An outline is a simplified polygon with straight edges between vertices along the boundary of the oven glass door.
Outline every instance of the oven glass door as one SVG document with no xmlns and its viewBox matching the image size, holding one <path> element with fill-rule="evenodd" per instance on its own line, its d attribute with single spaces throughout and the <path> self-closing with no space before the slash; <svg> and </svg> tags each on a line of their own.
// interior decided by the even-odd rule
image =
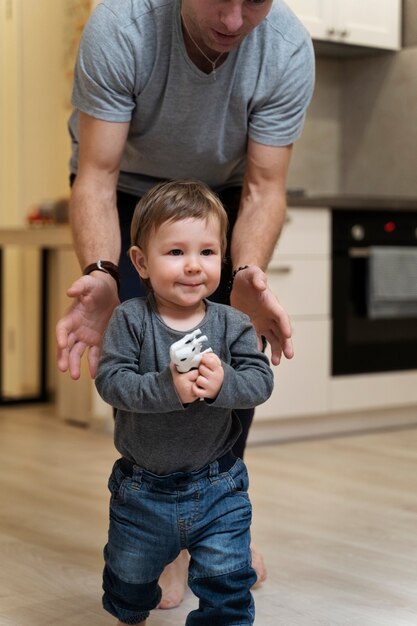
<svg viewBox="0 0 417 626">
<path fill-rule="evenodd" d="M 375 319 L 370 315 L 369 299 L 370 277 L 370 247 L 381 243 L 385 246 L 399 246 L 405 239 L 394 238 L 382 241 L 378 236 L 378 230 L 364 226 L 362 242 L 353 241 L 352 230 L 357 225 L 357 215 L 352 222 L 344 223 L 337 225 L 337 215 L 332 228 L 335 233 L 332 260 L 332 375 L 337 375 L 417 369 L 417 316 L 396 316 L 391 313 L 386 317 Z M 342 243 L 344 229 L 346 236 Z"/>
</svg>

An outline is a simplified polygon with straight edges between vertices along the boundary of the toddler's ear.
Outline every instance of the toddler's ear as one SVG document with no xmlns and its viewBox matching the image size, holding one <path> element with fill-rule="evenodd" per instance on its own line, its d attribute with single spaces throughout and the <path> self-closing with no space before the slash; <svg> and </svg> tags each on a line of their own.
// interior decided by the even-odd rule
<svg viewBox="0 0 417 626">
<path fill-rule="evenodd" d="M 146 256 L 142 249 L 137 246 L 132 246 L 129 251 L 130 258 L 135 268 L 139 274 L 141 278 L 145 279 L 149 277 L 147 266 Z"/>
</svg>

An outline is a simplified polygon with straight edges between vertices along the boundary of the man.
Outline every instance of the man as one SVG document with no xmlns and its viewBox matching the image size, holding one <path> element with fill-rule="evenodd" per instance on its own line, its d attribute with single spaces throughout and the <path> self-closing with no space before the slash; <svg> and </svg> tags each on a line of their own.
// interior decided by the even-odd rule
<svg viewBox="0 0 417 626">
<path fill-rule="evenodd" d="M 74 303 L 57 327 L 58 367 L 77 379 L 82 355 L 87 349 L 90 371 L 95 376 L 102 334 L 119 297 L 116 281 L 118 263 L 121 277 L 120 299 L 138 295 L 130 287 L 135 275 L 127 260 L 130 220 L 138 198 L 161 179 L 200 178 L 218 193 L 229 214 L 229 262 L 224 269 L 221 287 L 212 298 L 224 302 L 230 297 L 230 303 L 250 316 L 259 336 L 264 336 L 271 346 L 272 363 L 278 365 L 283 354 L 290 359 L 293 354 L 289 318 L 269 289 L 264 273 L 284 222 L 286 181 L 293 142 L 299 137 L 314 83 L 314 60 L 310 38 L 293 13 L 280 1 L 262 0 L 106 0 L 99 5 L 85 29 L 76 67 L 73 98 L 74 112 L 70 121 L 73 151 L 70 167 L 75 181 L 72 188 L 70 214 L 75 250 L 85 274 L 67 290 Z M 161 607 L 175 605 L 182 599 L 183 583 L 166 585 Z M 235 453 L 242 456 L 253 412 L 239 414 L 244 431 Z M 266 576 L 262 561 L 254 562 L 260 581 Z"/>
</svg>

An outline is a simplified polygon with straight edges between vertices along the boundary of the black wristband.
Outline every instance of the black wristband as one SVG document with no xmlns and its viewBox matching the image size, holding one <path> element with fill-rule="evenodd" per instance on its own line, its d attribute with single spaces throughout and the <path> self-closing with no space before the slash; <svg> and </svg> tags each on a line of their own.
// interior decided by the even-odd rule
<svg viewBox="0 0 417 626">
<path fill-rule="evenodd" d="M 249 268 L 249 265 L 244 265 L 246 266 L 240 266 L 232 272 L 232 275 L 229 284 L 229 294 L 232 290 L 235 277 L 238 272 L 246 269 Z"/>
<path fill-rule="evenodd" d="M 98 260 L 98 261 L 87 266 L 83 271 L 83 275 L 87 275 L 94 271 L 101 271 L 110 275 L 116 282 L 119 291 L 120 285 L 120 275 L 118 266 L 113 263 L 109 261 Z"/>
</svg>

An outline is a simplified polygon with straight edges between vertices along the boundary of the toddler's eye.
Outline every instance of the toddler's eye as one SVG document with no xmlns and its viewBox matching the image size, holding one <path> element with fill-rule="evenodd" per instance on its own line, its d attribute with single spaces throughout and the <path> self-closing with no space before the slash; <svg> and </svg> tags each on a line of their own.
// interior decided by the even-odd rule
<svg viewBox="0 0 417 626">
<path fill-rule="evenodd" d="M 182 253 L 183 252 L 179 249 L 174 249 L 170 251 L 169 254 L 173 256 L 180 256 Z"/>
<path fill-rule="evenodd" d="M 210 249 L 206 249 L 202 250 L 201 254 L 205 256 L 208 256 L 214 254 L 214 251 Z"/>
</svg>

